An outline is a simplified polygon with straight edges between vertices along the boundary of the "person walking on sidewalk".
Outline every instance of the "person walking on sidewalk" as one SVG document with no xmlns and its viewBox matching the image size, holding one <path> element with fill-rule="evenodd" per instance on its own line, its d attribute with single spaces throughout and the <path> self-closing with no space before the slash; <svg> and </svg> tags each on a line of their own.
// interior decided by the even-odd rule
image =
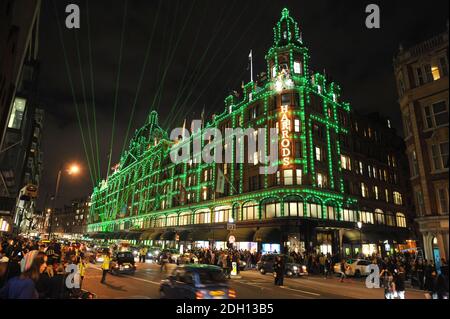
<svg viewBox="0 0 450 319">
<path fill-rule="evenodd" d="M 340 273 L 341 277 L 340 278 L 340 282 L 344 282 L 344 280 L 346 277 L 346 273 L 345 273 L 347 268 L 347 264 L 345 260 L 346 259 L 342 259 L 340 265 Z"/>
<path fill-rule="evenodd" d="M 399 299 L 405 299 L 405 279 L 406 281 L 405 273 L 405 269 L 401 266 L 400 265 L 398 272 L 396 273 L 395 280 L 395 284 L 397 295 Z"/>
<path fill-rule="evenodd" d="M 110 259 L 109 252 L 106 252 L 105 250 L 103 257 L 103 262 L 101 267 L 102 271 L 102 276 L 101 283 L 103 284 L 105 283 L 106 275 L 108 272 L 110 268 Z"/>
</svg>

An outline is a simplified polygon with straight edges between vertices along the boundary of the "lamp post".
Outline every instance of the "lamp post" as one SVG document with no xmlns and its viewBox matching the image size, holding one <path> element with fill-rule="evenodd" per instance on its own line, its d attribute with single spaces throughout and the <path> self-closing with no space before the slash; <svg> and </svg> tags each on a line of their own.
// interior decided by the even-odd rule
<svg viewBox="0 0 450 319">
<path fill-rule="evenodd" d="M 48 237 L 49 241 L 51 239 L 52 231 L 52 225 L 53 221 L 52 216 L 54 214 L 55 210 L 55 205 L 56 201 L 59 191 L 62 172 L 62 168 L 60 168 L 57 175 L 54 196 L 53 195 L 52 207 L 49 211 L 49 228 Z M 78 165 L 76 164 L 71 164 L 67 170 L 65 171 L 70 175 L 76 175 L 79 173 L 80 169 Z"/>
<path fill-rule="evenodd" d="M 357 227 L 359 231 L 360 238 L 361 252 L 359 253 L 362 253 L 362 231 L 361 233 L 362 226 L 362 222 L 360 221 L 357 222 Z"/>
</svg>

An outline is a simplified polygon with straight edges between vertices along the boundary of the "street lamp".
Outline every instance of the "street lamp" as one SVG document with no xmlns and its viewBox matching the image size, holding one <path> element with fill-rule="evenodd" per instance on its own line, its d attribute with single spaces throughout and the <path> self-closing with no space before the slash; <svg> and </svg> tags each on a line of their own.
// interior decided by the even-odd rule
<svg viewBox="0 0 450 319">
<path fill-rule="evenodd" d="M 363 247 L 362 240 L 362 234 L 361 230 L 362 226 L 362 222 L 360 220 L 359 222 L 358 220 L 357 225 L 359 231 L 360 239 L 361 250 L 360 254 L 362 251 L 362 245 Z"/>
<path fill-rule="evenodd" d="M 58 194 L 59 193 L 60 183 L 62 172 L 62 168 L 60 168 L 57 175 L 56 181 L 55 192 L 53 197 L 52 208 L 47 210 L 49 213 L 49 228 L 48 239 L 51 239 L 52 229 L 52 215 L 54 214 L 55 210 L 55 205 Z M 77 175 L 80 171 L 80 167 L 76 163 L 72 163 L 66 170 L 66 172 L 70 175 Z"/>
</svg>

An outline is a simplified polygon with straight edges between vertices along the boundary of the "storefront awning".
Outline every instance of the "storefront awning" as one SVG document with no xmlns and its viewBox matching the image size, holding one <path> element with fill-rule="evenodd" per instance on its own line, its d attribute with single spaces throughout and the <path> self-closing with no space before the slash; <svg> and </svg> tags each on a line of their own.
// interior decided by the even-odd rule
<svg viewBox="0 0 450 319">
<path fill-rule="evenodd" d="M 164 232 L 160 231 L 155 231 L 157 232 L 152 232 L 154 233 L 150 234 L 148 239 L 153 240 L 159 240 L 161 235 Z"/>
<path fill-rule="evenodd" d="M 178 233 L 179 237 L 179 241 L 191 241 L 192 239 L 192 235 L 190 231 L 184 230 L 186 231 L 182 231 Z"/>
<path fill-rule="evenodd" d="M 206 235 L 206 239 L 212 241 L 227 241 L 228 237 L 228 230 L 224 229 L 211 229 Z"/>
<path fill-rule="evenodd" d="M 360 234 L 359 230 L 349 230 L 344 233 L 343 238 L 343 243 L 361 243 L 359 242 L 366 243 L 377 244 L 383 242 L 387 240 L 390 242 L 395 241 L 398 243 L 402 243 L 406 241 L 410 236 L 408 231 L 401 231 L 397 230 L 390 232 L 383 231 L 379 232 L 369 231 L 364 232 L 363 230 Z"/>
<path fill-rule="evenodd" d="M 140 240 L 148 240 L 150 236 L 154 231 L 147 231 L 143 232 L 140 236 Z"/>
<path fill-rule="evenodd" d="M 238 228 L 235 230 L 233 230 L 229 232 L 227 240 L 231 235 L 235 237 L 235 241 L 238 242 L 252 242 L 256 230 L 253 228 Z"/>
<path fill-rule="evenodd" d="M 261 227 L 254 235 L 253 241 L 257 242 L 272 243 L 280 243 L 281 241 L 281 230 L 277 228 L 273 227 Z"/>
<path fill-rule="evenodd" d="M 176 235 L 175 231 L 166 231 L 163 233 L 162 234 L 160 238 L 162 240 L 175 240 L 175 235 Z"/>
</svg>

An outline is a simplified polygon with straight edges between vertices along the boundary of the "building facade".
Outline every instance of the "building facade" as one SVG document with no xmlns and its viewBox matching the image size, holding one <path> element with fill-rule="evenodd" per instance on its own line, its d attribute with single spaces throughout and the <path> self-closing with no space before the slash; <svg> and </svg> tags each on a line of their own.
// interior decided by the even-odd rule
<svg viewBox="0 0 450 319">
<path fill-rule="evenodd" d="M 39 67 L 37 59 L 40 6 L 41 1 L 8 0 L 2 1 L 0 8 L 0 102 L 0 204 L 2 215 L 7 216 L 12 230 L 12 222 L 17 209 L 19 191 L 28 183 L 34 183 L 38 184 L 42 169 L 42 155 L 40 149 L 40 144 L 42 125 L 42 110 L 37 109 L 37 82 Z M 26 206 L 31 208 L 34 204 Z"/>
<path fill-rule="evenodd" d="M 52 233 L 58 236 L 65 236 L 63 235 L 72 236 L 80 236 L 86 234 L 87 228 L 87 223 L 89 212 L 90 198 L 85 198 L 75 199 L 71 201 L 70 205 L 64 205 L 64 208 L 62 209 L 55 210 L 55 214 L 52 214 Z"/>
<path fill-rule="evenodd" d="M 400 107 L 403 118 L 404 136 L 406 147 L 406 152 L 410 165 L 410 180 L 415 208 L 416 216 L 426 259 L 435 261 L 442 257 L 448 260 L 449 254 L 449 189 L 449 165 L 448 161 L 449 147 L 448 125 L 449 121 L 448 40 L 448 25 L 447 31 L 407 49 L 401 47 L 394 61 L 395 74 L 398 90 Z"/>
<path fill-rule="evenodd" d="M 352 112 L 349 104 L 340 100 L 341 89 L 336 83 L 327 81 L 324 75 L 312 72 L 309 65 L 309 52 L 301 38 L 298 25 L 290 15 L 288 9 L 283 9 L 281 18 L 274 29 L 274 43 L 266 55 L 267 73 L 254 82 L 244 85 L 242 96 L 230 95 L 225 100 L 225 110 L 197 129 L 193 128 L 187 137 L 169 141 L 169 134 L 159 127 L 157 114 L 153 111 L 142 128 L 136 131 L 129 148 L 122 156 L 116 171 L 94 188 L 89 218 L 88 232 L 94 237 L 111 239 L 118 238 L 123 234 L 141 232 L 141 238 L 145 243 L 177 246 L 184 249 L 194 246 L 224 248 L 233 245 L 240 249 L 256 250 L 266 252 L 293 250 L 354 255 L 360 252 L 390 254 L 396 249 L 404 249 L 410 238 L 407 206 L 404 198 L 406 194 L 402 157 L 395 134 L 386 121 L 382 124 Z M 172 161 L 170 156 L 193 144 L 200 136 L 201 146 L 232 155 L 227 163 L 197 161 L 198 153 L 180 163 Z M 269 127 L 277 131 L 275 141 L 279 156 L 270 166 L 261 164 L 268 153 Z M 245 140 L 252 139 L 266 147 L 257 151 L 251 149 Z M 231 139 L 224 139 L 226 129 L 243 129 Z M 207 128 L 216 128 L 222 134 L 213 137 L 204 136 Z M 242 164 L 237 158 L 245 158 Z"/>
</svg>

